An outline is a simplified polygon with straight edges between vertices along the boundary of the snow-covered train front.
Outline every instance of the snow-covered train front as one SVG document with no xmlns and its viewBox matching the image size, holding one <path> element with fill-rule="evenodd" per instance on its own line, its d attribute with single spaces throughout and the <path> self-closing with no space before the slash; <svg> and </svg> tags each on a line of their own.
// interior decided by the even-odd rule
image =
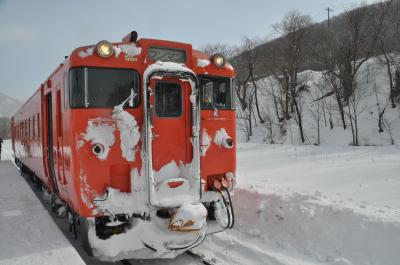
<svg viewBox="0 0 400 265">
<path fill-rule="evenodd" d="M 201 243 L 207 234 L 225 230 L 233 227 L 234 217 L 230 193 L 235 185 L 236 153 L 235 142 L 236 138 L 233 87 L 234 70 L 219 53 L 211 56 L 192 49 L 191 44 L 149 39 L 136 40 L 136 33 L 132 32 L 119 43 L 100 42 L 96 45 L 78 48 L 59 66 L 15 115 L 12 120 L 13 146 L 17 162 L 23 170 L 28 171 L 53 194 L 53 207 L 66 206 L 72 231 L 79 227 L 81 237 L 88 252 L 102 260 L 118 260 L 128 258 L 170 258 Z"/>
</svg>

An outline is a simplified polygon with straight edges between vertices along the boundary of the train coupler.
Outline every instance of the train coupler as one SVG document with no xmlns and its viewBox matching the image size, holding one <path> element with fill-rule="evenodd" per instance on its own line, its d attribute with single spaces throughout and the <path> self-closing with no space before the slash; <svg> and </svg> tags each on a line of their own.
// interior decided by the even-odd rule
<svg viewBox="0 0 400 265">
<path fill-rule="evenodd" d="M 170 231 L 185 232 L 197 231 L 201 229 L 205 225 L 207 216 L 207 210 L 202 203 L 192 204 L 188 203 L 184 203 L 181 207 L 178 208 L 176 212 L 172 216 L 168 228 Z"/>
</svg>

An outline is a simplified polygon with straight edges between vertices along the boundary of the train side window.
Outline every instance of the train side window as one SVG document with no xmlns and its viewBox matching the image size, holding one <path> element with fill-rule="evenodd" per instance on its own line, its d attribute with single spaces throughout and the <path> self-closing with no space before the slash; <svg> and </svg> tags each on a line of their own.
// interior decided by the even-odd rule
<svg viewBox="0 0 400 265">
<path fill-rule="evenodd" d="M 181 87 L 178 83 L 162 82 L 157 82 L 155 86 L 155 111 L 158 117 L 177 117 L 181 116 L 182 110 L 182 91 Z"/>
<path fill-rule="evenodd" d="M 68 108 L 68 100 L 69 96 L 68 98 L 69 93 L 68 90 L 69 92 L 68 85 L 68 72 L 66 72 L 64 73 L 63 92 L 63 102 L 64 110 L 67 110 Z"/>
<path fill-rule="evenodd" d="M 237 80 L 238 79 L 235 78 L 231 79 L 231 108 L 234 109 L 236 108 L 236 104 L 235 100 L 236 98 L 237 84 L 238 86 Z"/>
<path fill-rule="evenodd" d="M 40 139 L 40 114 L 37 114 L 37 138 Z"/>
<path fill-rule="evenodd" d="M 27 123 L 27 138 L 30 139 L 31 139 L 31 120 L 32 119 L 28 118 Z"/>
<path fill-rule="evenodd" d="M 126 104 L 125 108 L 135 108 L 139 106 L 140 100 L 139 91 L 140 81 L 138 73 L 131 69 L 109 68 L 87 67 L 72 68 L 69 75 L 70 99 L 71 108 L 112 108 L 120 104 L 129 97 L 132 91 L 137 95 L 134 99 L 132 105 Z"/>
<path fill-rule="evenodd" d="M 232 109 L 233 104 L 232 103 L 232 83 L 230 78 L 215 77 L 205 76 L 201 76 L 200 79 L 201 104 L 201 109 Z"/>
<path fill-rule="evenodd" d="M 36 127 L 35 116 L 33 116 L 32 119 L 32 139 L 36 139 Z"/>
<path fill-rule="evenodd" d="M 81 68 L 75 68 L 70 70 L 69 74 L 70 96 L 70 101 L 71 107 L 82 108 L 80 107 L 85 107 L 85 72 L 83 67 Z"/>
</svg>

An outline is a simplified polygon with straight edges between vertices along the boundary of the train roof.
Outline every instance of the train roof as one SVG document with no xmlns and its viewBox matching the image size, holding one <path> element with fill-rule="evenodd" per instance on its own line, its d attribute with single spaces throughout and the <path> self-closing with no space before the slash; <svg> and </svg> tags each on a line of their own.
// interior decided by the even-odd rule
<svg viewBox="0 0 400 265">
<path fill-rule="evenodd" d="M 52 77 L 63 67 L 90 66 L 102 66 L 136 68 L 143 70 L 149 65 L 155 62 L 148 58 L 148 51 L 149 47 L 154 47 L 180 50 L 184 50 L 187 55 L 187 60 L 184 64 L 193 70 L 198 75 L 205 75 L 229 77 L 233 77 L 236 75 L 233 67 L 227 61 L 222 68 L 217 66 L 213 63 L 213 55 L 205 53 L 199 50 L 193 49 L 191 44 L 180 42 L 166 40 L 145 38 L 139 39 L 132 39 L 132 35 L 136 32 L 132 32 L 123 38 L 121 42 L 115 42 L 111 43 L 116 51 L 112 58 L 102 58 L 95 53 L 96 44 L 82 46 L 74 49 L 70 55 L 65 57 L 64 61 L 52 72 L 32 95 L 24 103 L 13 116 L 20 112 L 29 101 L 43 88 L 50 86 Z M 126 56 L 120 56 L 122 52 Z"/>
</svg>

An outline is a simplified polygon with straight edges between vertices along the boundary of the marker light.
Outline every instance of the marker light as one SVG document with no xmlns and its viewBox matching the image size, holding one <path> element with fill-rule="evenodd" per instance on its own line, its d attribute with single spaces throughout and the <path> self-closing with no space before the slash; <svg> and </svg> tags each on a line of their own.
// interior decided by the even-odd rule
<svg viewBox="0 0 400 265">
<path fill-rule="evenodd" d="M 212 60 L 215 66 L 219 67 L 223 67 L 225 65 L 225 61 L 226 62 L 224 57 L 223 56 L 223 55 L 216 53 L 218 54 L 215 54 L 212 58 Z"/>
<path fill-rule="evenodd" d="M 98 43 L 96 46 L 96 51 L 98 55 L 104 58 L 108 58 L 112 56 L 114 53 L 114 49 L 111 43 L 107 41 L 103 40 L 99 42 Z"/>
</svg>

